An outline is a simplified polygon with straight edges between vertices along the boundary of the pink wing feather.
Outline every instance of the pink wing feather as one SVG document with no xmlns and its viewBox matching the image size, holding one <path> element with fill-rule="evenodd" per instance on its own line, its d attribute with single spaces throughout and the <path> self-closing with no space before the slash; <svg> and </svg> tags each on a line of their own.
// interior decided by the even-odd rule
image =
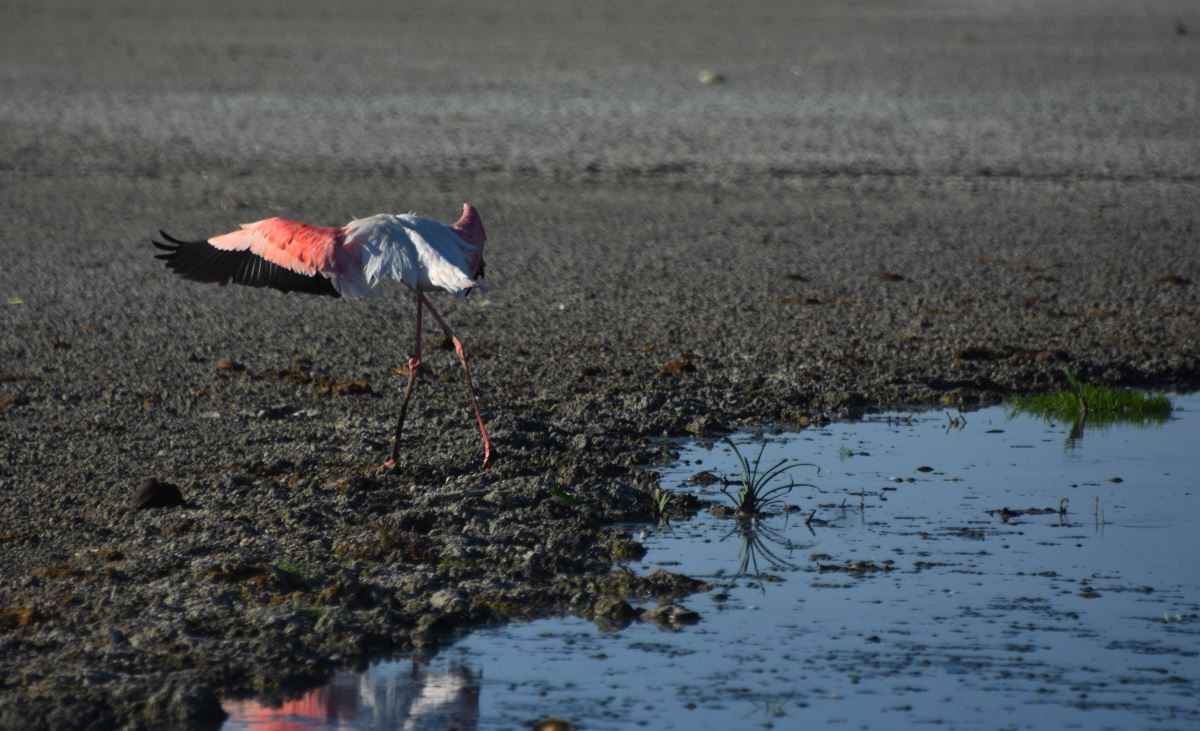
<svg viewBox="0 0 1200 731">
<path fill-rule="evenodd" d="M 209 239 L 207 243 L 216 248 L 229 251 L 247 251 L 268 261 L 297 273 L 309 276 L 319 273 L 327 276 L 341 274 L 338 270 L 337 251 L 344 240 L 344 231 L 340 228 L 319 226 L 276 217 L 242 225 L 240 230 Z"/>
<path fill-rule="evenodd" d="M 173 271 L 188 280 L 225 284 L 229 282 L 256 287 L 269 287 L 286 292 L 295 291 L 340 297 L 340 279 L 355 279 L 355 265 L 359 258 L 357 251 L 343 245 L 345 235 L 343 229 L 311 225 L 279 218 L 274 218 L 243 225 L 241 230 L 202 241 L 182 241 L 160 231 L 167 242 L 153 242 L 163 253 L 157 256 Z"/>
</svg>

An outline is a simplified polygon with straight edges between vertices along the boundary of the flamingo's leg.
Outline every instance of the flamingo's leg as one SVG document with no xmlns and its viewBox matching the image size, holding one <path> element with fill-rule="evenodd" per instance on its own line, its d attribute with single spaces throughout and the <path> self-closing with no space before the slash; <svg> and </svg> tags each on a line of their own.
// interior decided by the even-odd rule
<svg viewBox="0 0 1200 731">
<path fill-rule="evenodd" d="M 413 390 L 418 371 L 421 365 L 422 307 L 424 299 L 419 292 L 416 297 L 416 310 L 414 354 L 407 360 L 408 376 L 395 434 L 392 456 L 383 466 L 386 470 L 394 468 L 399 457 L 402 431 L 410 398 Z"/>
<path fill-rule="evenodd" d="M 471 378 L 463 345 L 429 301 L 419 292 L 417 297 L 423 302 L 446 335 L 451 340 L 458 358 L 463 368 L 469 397 L 476 417 L 481 434 L 485 451 L 483 463 L 483 468 L 488 469 L 492 464 L 492 448 L 480 410 Z"/>
</svg>

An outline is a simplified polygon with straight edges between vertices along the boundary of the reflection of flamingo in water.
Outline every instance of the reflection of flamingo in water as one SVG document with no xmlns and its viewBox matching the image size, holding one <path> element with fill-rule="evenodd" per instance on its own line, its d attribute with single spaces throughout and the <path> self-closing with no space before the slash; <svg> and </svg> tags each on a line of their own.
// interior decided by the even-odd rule
<svg viewBox="0 0 1200 731">
<path fill-rule="evenodd" d="M 227 703 L 226 709 L 235 725 L 248 731 L 312 731 L 324 725 L 327 729 L 347 729 L 359 727 L 365 722 L 373 729 L 402 731 L 428 731 L 447 729 L 471 731 L 479 727 L 480 682 L 476 675 L 464 665 L 455 664 L 444 670 L 432 670 L 422 667 L 414 660 L 408 673 L 402 672 L 398 662 L 379 664 L 358 675 L 340 673 L 326 686 L 311 691 L 300 698 L 285 702 L 278 708 L 269 708 L 254 700 Z"/>
<path fill-rule="evenodd" d="M 357 716 L 359 702 L 358 695 L 352 688 L 335 683 L 316 689 L 299 698 L 285 701 L 277 708 L 269 707 L 256 700 L 227 702 L 224 707 L 236 726 L 251 731 L 313 731 L 314 724 L 322 721 L 330 728 L 341 728 Z"/>
<path fill-rule="evenodd" d="M 373 709 L 376 727 L 403 729 L 405 731 L 420 731 L 436 729 L 452 729 L 464 731 L 478 728 L 480 686 L 479 681 L 465 665 L 455 664 L 443 671 L 430 671 L 424 668 L 414 658 L 408 677 L 409 683 L 396 682 L 403 678 L 399 672 L 386 673 L 387 664 L 374 667 L 361 675 L 359 681 L 360 695 L 364 707 Z M 394 726 L 389 724 L 403 721 Z"/>
</svg>

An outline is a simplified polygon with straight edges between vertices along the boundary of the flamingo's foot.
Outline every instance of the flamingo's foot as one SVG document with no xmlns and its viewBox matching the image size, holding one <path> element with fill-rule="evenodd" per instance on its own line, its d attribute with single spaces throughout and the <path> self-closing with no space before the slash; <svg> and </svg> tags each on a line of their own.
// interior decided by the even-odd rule
<svg viewBox="0 0 1200 731">
<path fill-rule="evenodd" d="M 374 470 L 377 474 L 381 473 L 394 471 L 396 467 L 396 463 L 394 459 L 389 459 L 381 465 L 376 466 Z"/>
<path fill-rule="evenodd" d="M 492 467 L 494 461 L 491 450 L 489 445 L 485 450 L 485 452 L 482 469 L 486 470 Z"/>
</svg>

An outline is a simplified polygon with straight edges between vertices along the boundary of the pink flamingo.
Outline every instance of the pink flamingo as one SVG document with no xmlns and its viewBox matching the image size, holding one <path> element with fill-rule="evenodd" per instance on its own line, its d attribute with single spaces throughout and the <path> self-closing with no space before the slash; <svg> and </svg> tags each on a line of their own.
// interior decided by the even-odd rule
<svg viewBox="0 0 1200 731">
<path fill-rule="evenodd" d="M 416 294 L 416 328 L 414 353 L 408 360 L 408 375 L 391 457 L 382 467 L 392 469 L 398 459 L 405 416 L 421 362 L 422 307 L 427 308 L 451 342 L 464 371 L 467 389 L 484 443 L 484 470 L 492 465 L 492 448 L 475 394 L 463 345 L 425 295 L 425 291 L 444 290 L 460 298 L 482 285 L 484 270 L 483 252 L 486 236 L 479 213 L 469 204 L 464 204 L 461 218 L 450 226 L 409 213 L 404 215 L 380 214 L 352 221 L 340 228 L 318 226 L 275 217 L 241 226 L 241 230 L 196 242 L 181 241 L 160 231 L 168 243 L 152 242 L 165 253 L 156 256 L 177 274 L 191 281 L 239 284 L 338 297 L 377 297 L 376 285 L 383 277 L 401 281 Z"/>
</svg>

